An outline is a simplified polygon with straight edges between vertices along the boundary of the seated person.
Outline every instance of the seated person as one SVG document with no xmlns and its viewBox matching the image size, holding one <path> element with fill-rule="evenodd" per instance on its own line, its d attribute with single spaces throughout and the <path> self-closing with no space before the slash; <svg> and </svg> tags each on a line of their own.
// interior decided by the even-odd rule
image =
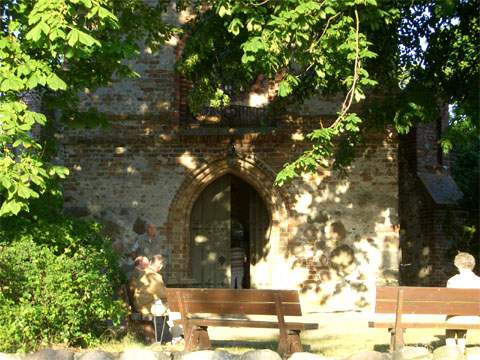
<svg viewBox="0 0 480 360">
<path fill-rule="evenodd" d="M 152 259 L 151 263 L 145 262 L 146 257 L 137 257 L 134 263 L 139 264 L 131 278 L 130 285 L 133 301 L 133 306 L 134 310 L 142 314 L 147 315 L 152 314 L 158 317 L 157 320 L 159 331 L 163 339 L 171 339 L 170 333 L 164 331 L 164 316 L 168 316 L 166 297 L 166 290 L 162 275 L 158 272 L 164 267 L 164 261 L 162 255 L 155 255 Z M 181 333 L 176 328 L 171 330 L 179 337 Z M 170 327 L 173 327 L 172 318 L 168 323 Z"/>
<path fill-rule="evenodd" d="M 134 261 L 134 265 L 135 267 L 130 277 L 128 285 L 128 294 L 132 308 L 133 312 L 139 312 L 145 315 L 149 313 L 144 310 L 142 311 L 141 301 L 138 301 L 142 296 L 144 285 L 142 279 L 145 273 L 145 270 L 149 267 L 150 263 L 148 259 L 144 256 L 137 256 Z M 147 321 L 141 320 L 137 329 L 133 331 L 140 333 L 143 337 L 144 335 L 147 342 L 153 342 L 155 337 L 155 332 L 153 327 L 151 321 Z M 136 322 L 133 324 L 138 324 Z"/>
<path fill-rule="evenodd" d="M 480 277 L 474 274 L 473 270 L 475 266 L 475 259 L 471 254 L 464 252 L 459 252 L 454 260 L 454 264 L 460 273 L 452 277 L 447 282 L 447 288 L 480 288 Z M 465 352 L 467 330 L 446 329 L 446 346 L 458 346 L 459 350 L 463 353 Z M 447 316 L 447 322 L 464 322 L 479 321 L 479 317 L 465 316 Z"/>
<path fill-rule="evenodd" d="M 160 300 L 166 304 L 166 291 L 162 276 L 158 272 L 163 266 L 163 259 L 159 255 L 154 257 L 152 263 L 148 262 L 146 268 L 144 261 L 145 257 L 137 257 L 137 259 L 141 258 L 141 270 L 137 271 L 137 266 L 132 278 L 134 287 L 133 292 L 133 306 L 137 312 L 139 312 L 145 315 L 151 314 L 151 306 L 158 300 Z"/>
<path fill-rule="evenodd" d="M 168 316 L 168 320 L 167 323 L 169 327 L 169 333 L 167 333 L 167 339 L 172 341 L 172 344 L 176 344 L 182 340 L 183 331 L 182 327 L 174 324 L 174 320 L 178 320 L 181 318 L 180 313 L 172 312 L 169 311 L 166 296 L 166 292 L 162 277 L 160 273 L 165 264 L 164 259 L 162 255 L 155 255 L 152 259 L 150 269 L 155 272 L 158 280 L 159 285 L 161 280 L 162 287 L 159 290 L 158 294 L 163 294 L 163 296 L 159 296 L 155 301 L 155 302 L 152 306 L 152 313 L 157 316 L 160 315 Z"/>
</svg>

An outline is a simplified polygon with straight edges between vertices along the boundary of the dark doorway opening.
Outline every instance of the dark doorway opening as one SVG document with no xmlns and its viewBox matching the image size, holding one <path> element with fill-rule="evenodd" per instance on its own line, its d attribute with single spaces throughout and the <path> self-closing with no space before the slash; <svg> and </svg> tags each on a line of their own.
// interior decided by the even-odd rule
<svg viewBox="0 0 480 360">
<path fill-rule="evenodd" d="M 193 207 L 190 221 L 191 237 L 191 262 L 192 276 L 197 286 L 212 287 L 251 288 L 251 266 L 256 264 L 265 254 L 265 249 L 268 239 L 268 232 L 270 225 L 270 218 L 266 205 L 256 190 L 248 183 L 236 176 L 228 174 L 217 179 L 207 186 L 197 199 Z"/>
</svg>

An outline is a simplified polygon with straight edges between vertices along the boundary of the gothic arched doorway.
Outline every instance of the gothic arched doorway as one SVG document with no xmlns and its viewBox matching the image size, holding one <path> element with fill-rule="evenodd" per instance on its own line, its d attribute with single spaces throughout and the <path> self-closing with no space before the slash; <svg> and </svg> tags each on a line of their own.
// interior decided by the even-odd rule
<svg viewBox="0 0 480 360">
<path fill-rule="evenodd" d="M 250 266 L 255 264 L 266 255 L 270 224 L 270 216 L 266 206 L 260 195 L 252 186 L 235 175 L 226 174 L 210 183 L 197 198 L 192 209 L 190 219 L 190 243 L 192 276 L 198 285 L 204 287 L 217 287 L 250 288 Z"/>
</svg>

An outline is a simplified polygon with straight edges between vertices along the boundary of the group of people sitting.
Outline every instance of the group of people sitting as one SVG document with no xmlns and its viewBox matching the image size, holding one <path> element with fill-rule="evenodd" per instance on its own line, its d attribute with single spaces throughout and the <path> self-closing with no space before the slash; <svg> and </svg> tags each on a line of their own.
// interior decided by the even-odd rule
<svg viewBox="0 0 480 360">
<path fill-rule="evenodd" d="M 170 341 L 174 344 L 182 341 L 182 330 L 180 326 L 175 326 L 173 321 L 180 318 L 179 314 L 168 311 L 166 292 L 166 288 L 162 276 L 160 272 L 165 265 L 165 261 L 162 255 L 154 255 L 151 260 L 144 256 L 137 256 L 134 262 L 135 268 L 130 278 L 128 286 L 130 300 L 134 311 L 143 315 L 155 315 L 156 327 L 161 330 L 155 332 L 155 327 L 153 323 L 149 321 L 143 321 L 141 330 L 148 340 L 160 341 L 165 342 Z M 169 325 L 166 328 L 165 324 Z"/>
</svg>

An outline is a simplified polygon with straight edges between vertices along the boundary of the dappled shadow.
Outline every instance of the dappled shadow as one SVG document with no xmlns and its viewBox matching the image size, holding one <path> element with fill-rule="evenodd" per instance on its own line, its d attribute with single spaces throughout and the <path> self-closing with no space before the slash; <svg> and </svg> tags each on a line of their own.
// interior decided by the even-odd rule
<svg viewBox="0 0 480 360">
<path fill-rule="evenodd" d="M 263 341 L 251 340 L 212 340 L 211 343 L 213 348 L 217 349 L 221 349 L 225 348 L 228 352 L 228 348 L 243 348 L 259 350 L 264 349 L 269 349 L 277 352 L 278 346 L 278 341 L 269 341 L 261 340 Z M 310 352 L 312 349 L 310 345 L 302 344 L 305 352 Z"/>
<path fill-rule="evenodd" d="M 165 123 L 149 121 L 137 123 L 133 128 L 133 121 L 117 122 L 114 126 L 118 131 L 106 130 L 95 136 L 79 135 L 69 145 L 67 161 L 75 173 L 66 182 L 66 205 L 83 206 L 83 214 L 100 218 L 107 223 L 112 240 L 126 243 L 136 236 L 134 226 L 138 219 L 148 219 L 158 227 L 158 239 L 166 253 L 171 253 L 168 278 L 171 285 L 192 286 L 189 247 L 191 232 L 189 219 L 195 200 L 210 183 L 227 173 L 233 174 L 252 186 L 266 204 L 270 225 L 265 231 L 266 240 L 260 252 L 250 258 L 252 279 L 264 277 L 251 285 L 262 288 L 297 288 L 314 303 L 337 309 L 355 308 L 368 305 L 375 284 L 395 284 L 398 278 L 398 233 L 396 159 L 394 140 L 385 135 L 376 135 L 363 147 L 358 148 L 356 159 L 348 171 L 347 179 L 327 169 L 319 169 L 318 173 L 297 179 L 281 188 L 274 187 L 273 182 L 275 174 L 285 162 L 294 159 L 309 144 L 302 140 L 292 140 L 292 134 L 304 133 L 315 119 L 304 119 L 294 126 L 286 127 L 289 119 L 279 121 L 275 133 L 255 133 L 253 129 L 244 135 L 186 135 Z M 339 298 L 335 303 L 329 302 L 333 298 Z"/>
<path fill-rule="evenodd" d="M 391 132 L 367 135 L 364 145 L 357 146 L 356 159 L 346 170 L 348 177 L 343 177 L 329 169 L 319 168 L 317 172 L 297 179 L 281 188 L 273 186 L 275 176 L 285 163 L 293 160 L 312 145 L 306 140 L 306 134 L 322 125 L 328 124 L 336 110 L 338 99 L 324 99 L 307 102 L 296 110 L 309 116 L 294 113 L 278 115 L 266 128 L 262 123 L 244 121 L 237 127 L 220 122 L 208 125 L 183 123 L 179 115 L 182 85 L 173 70 L 177 50 L 173 41 L 155 53 L 146 48 L 132 66 L 143 76 L 138 80 L 129 80 L 84 96 L 82 100 L 85 106 L 96 106 L 111 118 L 111 129 L 70 132 L 64 139 L 66 164 L 74 174 L 65 183 L 66 207 L 84 216 L 94 217 L 106 224 L 106 229 L 121 253 L 138 234 L 134 224 L 147 219 L 157 227 L 159 248 L 168 255 L 168 283 L 180 286 L 196 286 L 197 264 L 208 259 L 209 254 L 198 255 L 191 252 L 192 240 L 202 241 L 197 222 L 191 223 L 191 216 L 196 200 L 208 186 L 226 174 L 232 174 L 251 186 L 264 202 L 269 219 L 247 251 L 252 288 L 294 288 L 300 290 L 307 301 L 334 309 L 350 309 L 370 305 L 375 284 L 396 284 L 398 279 L 398 192 L 396 138 Z M 208 228 L 209 237 L 215 236 L 229 242 L 232 236 L 224 228 Z M 216 256 L 211 260 L 216 264 L 222 261 L 224 275 L 228 275 L 229 256 Z M 215 248 L 230 248 L 218 240 Z"/>
<path fill-rule="evenodd" d="M 389 352 L 390 345 L 388 344 L 375 344 L 373 348 L 374 351 L 383 352 Z"/>
<path fill-rule="evenodd" d="M 289 234 L 288 251 L 284 253 L 285 260 L 294 259 L 288 263 L 292 271 L 298 274 L 301 292 L 315 294 L 320 305 L 326 305 L 330 308 L 342 310 L 365 307 L 372 303 L 372 295 L 375 285 L 398 284 L 399 242 L 398 236 L 399 222 L 397 211 L 398 205 L 396 148 L 394 139 L 388 134 L 373 134 L 364 145 L 357 148 L 355 159 L 343 175 L 327 169 L 319 169 L 318 173 L 304 176 L 302 180 L 295 180 L 289 190 L 293 187 L 295 201 L 291 206 L 290 211 L 296 225 Z"/>
<path fill-rule="evenodd" d="M 232 347 L 236 348 L 241 347 L 241 348 L 262 349 L 270 349 L 276 351 L 278 346 L 278 342 L 274 341 L 266 341 L 244 340 L 238 340 L 240 341 L 232 340 L 212 340 L 211 343 L 213 348 L 219 349 Z"/>
</svg>

